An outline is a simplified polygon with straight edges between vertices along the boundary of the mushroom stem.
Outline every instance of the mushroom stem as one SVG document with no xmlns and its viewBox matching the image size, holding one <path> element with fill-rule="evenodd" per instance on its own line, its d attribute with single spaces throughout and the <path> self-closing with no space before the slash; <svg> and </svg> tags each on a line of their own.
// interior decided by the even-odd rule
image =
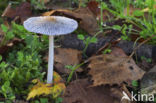
<svg viewBox="0 0 156 103">
<path fill-rule="evenodd" d="M 54 36 L 49 36 L 49 52 L 48 65 L 48 70 L 47 79 L 47 83 L 52 83 L 53 79 L 53 71 L 54 57 Z"/>
</svg>

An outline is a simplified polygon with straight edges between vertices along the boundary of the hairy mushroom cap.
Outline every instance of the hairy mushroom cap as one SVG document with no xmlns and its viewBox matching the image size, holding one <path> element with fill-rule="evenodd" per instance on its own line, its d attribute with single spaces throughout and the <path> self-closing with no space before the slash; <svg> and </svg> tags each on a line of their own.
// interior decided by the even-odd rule
<svg viewBox="0 0 156 103">
<path fill-rule="evenodd" d="M 72 32 L 76 29 L 77 29 L 78 25 L 77 21 L 74 20 L 66 17 L 58 16 L 42 16 L 38 17 L 32 17 L 28 19 L 25 21 L 24 22 L 24 26 L 28 31 L 37 33 L 41 34 L 50 35 L 63 35 L 68 34 Z"/>
</svg>

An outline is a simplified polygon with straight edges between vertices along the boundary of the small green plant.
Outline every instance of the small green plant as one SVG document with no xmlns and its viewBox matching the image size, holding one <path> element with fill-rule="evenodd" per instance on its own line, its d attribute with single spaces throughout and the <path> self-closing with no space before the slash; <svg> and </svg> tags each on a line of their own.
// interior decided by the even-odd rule
<svg viewBox="0 0 156 103">
<path fill-rule="evenodd" d="M 132 83 L 133 92 L 137 93 L 139 88 L 139 82 L 137 80 L 133 80 Z"/>
<path fill-rule="evenodd" d="M 132 25 L 128 25 L 124 24 L 122 26 L 118 25 L 108 26 L 104 29 L 111 29 L 116 30 L 122 33 L 121 38 L 122 40 L 126 40 L 130 41 L 131 40 L 130 35 L 132 32 L 133 34 L 135 30 L 134 30 Z M 137 31 L 136 30 L 136 32 L 137 32 Z"/>
<path fill-rule="evenodd" d="M 85 64 L 83 63 L 77 65 L 71 66 L 73 65 L 66 65 L 65 68 L 67 68 L 71 70 L 71 71 L 67 79 L 66 85 L 67 84 L 71 81 L 71 80 L 75 71 L 83 65 Z"/>
<path fill-rule="evenodd" d="M 130 42 L 130 37 L 129 37 L 132 32 L 132 25 L 126 26 L 128 25 L 124 24 L 122 30 L 121 29 L 122 36 L 120 37 L 124 40 L 129 40 Z"/>
<path fill-rule="evenodd" d="M 97 38 L 95 36 L 91 37 L 84 38 L 86 37 L 82 34 L 80 34 L 76 37 L 78 37 L 78 39 L 82 40 L 84 42 L 85 46 L 85 48 L 83 50 L 83 54 L 85 54 L 89 44 L 92 43 L 96 43 L 97 42 Z"/>
<path fill-rule="evenodd" d="M 15 98 L 15 94 L 14 94 L 12 89 L 11 86 L 10 81 L 5 81 L 1 88 L 0 92 L 4 97 L 8 99 L 8 101 L 14 100 Z"/>
<path fill-rule="evenodd" d="M 100 21 L 100 31 L 103 31 L 103 27 L 104 23 L 103 18 L 103 11 L 106 7 L 107 9 L 107 6 L 104 2 L 100 1 L 100 15 L 101 13 L 100 18 L 101 18 Z"/>
<path fill-rule="evenodd" d="M 146 62 L 151 63 L 152 62 L 152 58 L 146 58 L 145 56 L 141 56 L 141 60 L 145 60 Z"/>
<path fill-rule="evenodd" d="M 78 34 L 77 37 L 78 39 L 82 40 L 85 45 L 85 48 L 83 50 L 83 54 L 85 55 L 87 49 L 89 45 L 89 44 L 93 43 L 97 43 L 97 40 L 99 40 L 95 37 L 103 31 L 100 31 L 98 32 L 93 36 L 91 37 L 86 37 L 82 34 Z"/>
<path fill-rule="evenodd" d="M 108 48 L 104 50 L 103 53 L 104 54 L 111 53 L 112 50 Z"/>
<path fill-rule="evenodd" d="M 9 30 L 9 28 L 3 24 L 1 24 L 1 28 L 2 30 L 5 34 L 1 43 L 0 46 L 6 45 L 7 42 L 15 37 L 15 36 L 11 30 Z"/>
<path fill-rule="evenodd" d="M 48 98 L 40 98 L 40 103 L 48 103 Z"/>
<path fill-rule="evenodd" d="M 55 99 L 55 103 L 62 103 L 63 99 L 64 98 L 59 97 Z"/>
<path fill-rule="evenodd" d="M 96 0 L 100 5 L 99 4 L 100 12 L 100 21 L 99 19 L 100 31 L 104 32 L 103 31 L 104 22 L 103 17 L 103 10 L 107 8 L 107 7 L 106 3 L 101 0 Z"/>
<path fill-rule="evenodd" d="M 125 16 L 129 15 L 129 10 L 130 0 L 110 0 L 109 3 L 110 1 L 110 5 L 104 7 L 107 7 L 105 9 L 112 13 L 112 14 L 118 18 L 119 16 L 119 18 L 123 18 L 125 15 L 124 11 L 126 7 L 127 9 L 127 15 Z"/>
<path fill-rule="evenodd" d="M 156 12 L 156 8 L 154 6 L 156 3 L 156 1 L 154 0 L 145 0 L 147 1 L 140 0 L 136 0 L 138 1 L 134 3 L 133 1 L 127 0 L 118 0 L 118 2 L 115 0 L 110 0 L 110 6 L 105 6 L 108 8 L 104 8 L 107 10 L 112 13 L 112 14 L 118 18 L 123 19 L 125 20 L 125 24 L 122 25 L 123 29 L 122 33 L 123 33 L 122 39 L 126 40 L 130 38 L 129 37 L 125 35 L 132 33 L 138 35 L 139 38 L 148 39 L 146 38 L 152 37 L 149 43 L 152 44 L 156 44 L 156 17 L 155 19 Z M 134 10 L 132 14 L 130 14 L 130 5 L 132 5 L 134 7 L 140 7 L 141 5 L 145 5 L 140 9 L 143 9 L 148 8 L 148 12 L 147 10 L 148 15 L 146 16 L 144 15 L 144 11 L 142 10 Z M 132 28 L 132 25 L 137 27 L 141 30 L 138 31 L 137 29 Z M 127 27 L 127 23 L 133 24 Z M 125 11 L 126 9 L 126 13 Z"/>
<path fill-rule="evenodd" d="M 30 103 L 48 103 L 48 98 L 39 98 L 39 100 L 36 100 L 33 102 Z"/>
<path fill-rule="evenodd" d="M 8 101 L 12 101 L 15 99 L 15 95 L 27 95 L 28 91 L 28 87 L 27 86 L 30 80 L 37 78 L 38 78 L 41 80 L 43 79 L 45 72 L 41 72 L 42 68 L 44 68 L 42 65 L 43 62 L 41 58 L 42 58 L 41 54 L 43 49 L 44 51 L 46 47 L 47 49 L 47 45 L 43 45 L 47 43 L 47 42 L 48 41 L 43 38 L 41 39 L 40 37 L 35 34 L 33 35 L 28 35 L 32 33 L 30 33 L 26 31 L 23 27 L 23 26 L 13 23 L 12 24 L 12 28 L 10 29 L 3 25 L 2 24 L 3 32 L 5 32 L 7 36 L 9 31 L 13 36 L 11 37 L 17 37 L 21 39 L 23 39 L 24 43 L 21 43 L 15 46 L 10 50 L 9 51 L 5 57 L 0 56 L 0 80 L 1 78 L 0 84 L 1 86 L 0 91 L 0 95 L 1 95 Z M 9 38 L 9 40 L 6 35 L 5 40 L 7 41 L 12 39 L 13 38 Z M 42 40 L 42 42 L 39 41 Z"/>
<path fill-rule="evenodd" d="M 31 0 L 31 5 L 34 6 L 35 9 L 45 9 L 46 7 L 45 8 L 44 0 Z"/>
<path fill-rule="evenodd" d="M 78 7 L 86 7 L 86 5 L 89 0 L 71 0 L 71 2 L 76 4 L 80 6 Z"/>
<path fill-rule="evenodd" d="M 138 87 L 139 86 L 138 81 L 134 80 L 132 82 L 132 86 L 134 87 Z"/>
</svg>

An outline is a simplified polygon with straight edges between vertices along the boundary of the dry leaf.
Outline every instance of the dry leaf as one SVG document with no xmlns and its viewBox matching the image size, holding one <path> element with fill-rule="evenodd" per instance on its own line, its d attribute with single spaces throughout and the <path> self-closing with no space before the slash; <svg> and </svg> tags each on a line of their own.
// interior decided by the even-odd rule
<svg viewBox="0 0 156 103">
<path fill-rule="evenodd" d="M 72 65 L 72 66 L 80 63 L 81 59 L 82 59 L 81 54 L 81 52 L 77 50 L 73 49 L 60 48 L 56 48 L 55 51 L 55 56 L 54 57 L 56 70 L 60 72 L 61 73 L 68 73 L 71 71 L 68 69 L 64 67 L 67 65 Z M 82 70 L 78 69 L 76 70 L 80 71 Z"/>
<path fill-rule="evenodd" d="M 105 55 L 104 54 L 96 56 L 91 57 L 90 60 L 90 64 L 88 66 L 90 69 L 89 73 L 92 77 L 93 82 L 93 86 L 104 85 L 108 84 L 111 85 L 116 84 L 120 85 L 121 83 L 126 82 L 130 85 L 132 80 L 137 80 L 141 78 L 143 76 L 144 72 L 144 71 L 139 68 L 135 63 L 134 60 L 127 61 L 128 58 L 124 55 L 119 53 L 123 53 L 125 52 L 115 53 L 120 51 L 115 50 L 117 51 L 116 52 L 114 51 L 114 53 Z"/>
<path fill-rule="evenodd" d="M 31 7 L 30 3 L 26 2 L 24 2 L 22 3 L 14 9 L 13 7 L 12 9 L 12 5 L 9 4 L 5 10 L 4 11 L 2 15 L 2 17 L 7 17 L 12 19 L 16 19 L 14 18 L 19 17 L 22 23 L 25 19 L 26 19 L 32 15 L 31 12 Z"/>
<path fill-rule="evenodd" d="M 15 14 L 16 10 L 11 7 L 11 4 L 9 4 L 5 9 L 2 15 L 2 17 L 7 17 L 11 18 L 15 17 L 16 13 Z"/>
<path fill-rule="evenodd" d="M 111 55 L 118 57 L 119 55 L 119 57 L 123 57 L 124 58 L 125 57 L 126 59 L 127 56 L 123 50 L 121 48 L 117 47 L 112 47 L 111 50 L 110 56 Z"/>
<path fill-rule="evenodd" d="M 42 15 L 46 16 L 55 15 L 61 15 L 69 17 L 77 20 L 80 21 L 79 24 L 79 26 L 87 32 L 92 35 L 96 34 L 99 28 L 99 26 L 98 26 L 96 18 L 92 12 L 87 8 L 81 8 L 74 11 L 66 10 L 59 9 L 61 10 L 54 10 L 47 12 L 46 12 Z"/>
<path fill-rule="evenodd" d="M 87 7 L 91 10 L 98 20 L 101 20 L 101 14 L 99 6 L 99 3 L 95 1 L 90 1 L 89 3 L 88 1 Z M 103 10 L 103 21 L 105 21 L 109 19 L 111 19 L 109 18 L 114 16 L 108 11 L 107 10 Z M 108 16 L 109 16 L 109 17 L 108 18 Z"/>
<path fill-rule="evenodd" d="M 66 87 L 64 83 L 63 84 L 62 79 L 58 73 L 54 72 L 54 76 L 53 85 L 51 84 L 46 84 L 39 81 L 41 80 L 35 79 L 31 82 L 35 83 L 37 84 L 33 86 L 30 91 L 28 95 L 27 100 L 33 99 L 34 97 L 42 95 L 50 95 L 50 93 L 53 97 L 54 98 L 55 98 L 61 95 L 65 92 Z"/>
<path fill-rule="evenodd" d="M 88 2 L 87 6 L 94 14 L 95 15 L 97 16 L 100 12 L 99 3 L 95 1 L 91 1 L 89 2 Z"/>
<path fill-rule="evenodd" d="M 86 79 L 79 79 L 75 81 L 74 81 L 69 84 L 63 97 L 63 102 L 61 103 L 120 103 L 122 95 L 122 91 L 119 88 L 115 87 L 104 86 L 92 87 L 87 87 L 91 85 L 91 83 Z M 113 88 L 113 92 L 112 90 Z M 114 96 L 115 94 L 115 98 Z"/>
</svg>

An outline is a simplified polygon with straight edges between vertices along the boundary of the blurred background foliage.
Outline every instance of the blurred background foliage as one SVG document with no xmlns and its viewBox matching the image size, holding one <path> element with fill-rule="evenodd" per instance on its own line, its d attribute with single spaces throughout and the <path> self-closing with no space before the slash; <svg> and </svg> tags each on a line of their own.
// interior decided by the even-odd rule
<svg viewBox="0 0 156 103">
<path fill-rule="evenodd" d="M 24 1 L 30 2 L 33 7 L 37 9 L 43 9 L 44 8 L 44 4 L 49 1 L 51 0 L 0 0 L 0 14 L 1 16 L 3 12 L 7 6 L 7 5 L 12 4 L 13 5 L 17 5 L 21 3 L 22 2 L 26 2 Z"/>
</svg>

